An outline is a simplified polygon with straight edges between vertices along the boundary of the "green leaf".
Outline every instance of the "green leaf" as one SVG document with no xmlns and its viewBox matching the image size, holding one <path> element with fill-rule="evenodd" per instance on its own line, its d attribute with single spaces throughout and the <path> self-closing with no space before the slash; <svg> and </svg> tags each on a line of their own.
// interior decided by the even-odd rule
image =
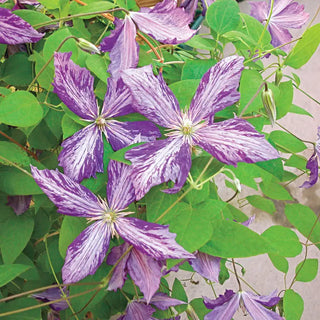
<svg viewBox="0 0 320 320">
<path fill-rule="evenodd" d="M 302 151 L 306 149 L 306 147 L 304 143 L 303 142 L 292 135 L 286 132 L 278 130 L 275 130 L 270 133 L 269 137 L 277 146 L 280 150 L 281 151 L 287 153 L 297 153 Z"/>
<path fill-rule="evenodd" d="M 194 79 L 190 79 L 188 80 L 184 80 L 176 82 L 170 85 L 169 86 L 169 87 L 178 100 L 180 105 L 180 108 L 185 108 L 185 107 L 190 105 L 192 99 L 199 85 L 200 80 Z"/>
<path fill-rule="evenodd" d="M 267 182 L 265 181 L 260 183 L 260 188 L 263 193 L 268 197 L 277 200 L 293 200 L 293 199 L 290 194 L 283 186 L 276 182 L 271 181 Z"/>
<path fill-rule="evenodd" d="M 253 206 L 268 213 L 273 214 L 276 210 L 275 206 L 272 200 L 264 198 L 264 197 L 257 195 L 252 195 L 246 197 L 249 203 Z"/>
<path fill-rule="evenodd" d="M 271 226 L 260 235 L 270 242 L 275 251 L 273 252 L 284 257 L 294 257 L 301 253 L 302 249 L 302 246 L 298 237 L 295 232 L 294 232 L 288 228 L 279 225 L 275 226 Z"/>
<path fill-rule="evenodd" d="M 15 144 L 10 142 L 4 141 L 0 141 L 0 163 L 6 165 L 11 165 L 9 162 L 3 159 L 4 158 L 12 162 L 21 166 L 26 166 L 30 164 L 30 159 L 27 154 L 26 151 L 23 150 Z"/>
<path fill-rule="evenodd" d="M 277 113 L 277 119 L 279 119 L 286 115 L 289 111 L 292 105 L 293 95 L 293 88 L 292 81 L 289 81 L 285 82 L 281 82 L 279 86 L 280 92 L 280 94 L 276 96 L 275 101 Z"/>
<path fill-rule="evenodd" d="M 286 258 L 276 254 L 270 253 L 268 255 L 271 261 L 275 268 L 276 268 L 280 271 L 284 273 L 287 273 L 289 269 L 289 264 Z"/>
<path fill-rule="evenodd" d="M 207 59 L 209 60 L 189 60 L 184 64 L 182 72 L 181 80 L 194 79 L 201 79 L 204 74 L 209 70 L 209 68 L 216 64 L 216 61 L 211 59 Z"/>
<path fill-rule="evenodd" d="M 205 315 L 212 311 L 208 309 L 207 309 L 204 304 L 202 298 L 196 298 L 191 301 L 190 304 L 200 319 L 203 319 Z"/>
<path fill-rule="evenodd" d="M 296 69 L 300 68 L 307 63 L 314 53 L 318 47 L 320 42 L 320 22 L 306 30 L 302 36 L 302 39 L 299 40 L 293 48 L 283 63 Z"/>
<path fill-rule="evenodd" d="M 320 222 L 319 222 L 316 214 L 308 207 L 301 204 L 286 204 L 285 209 L 285 214 L 291 224 L 301 233 L 306 237 L 320 249 Z"/>
<path fill-rule="evenodd" d="M 115 4 L 111 2 L 101 1 L 97 1 L 84 6 L 79 6 L 70 12 L 73 16 L 73 14 L 90 13 L 100 11 L 106 11 L 114 8 L 115 6 Z M 97 15 L 90 15 L 86 16 L 80 18 L 82 19 L 90 19 L 96 16 Z"/>
<path fill-rule="evenodd" d="M 34 222 L 33 218 L 26 214 L 19 216 L 13 216 L 6 220 L 0 227 L 0 244 L 2 255 L 3 261 L 7 264 L 13 263 L 16 259 L 21 253 L 26 246 L 30 239 L 33 231 L 34 226 Z"/>
<path fill-rule="evenodd" d="M 27 22 L 33 26 L 33 25 L 42 23 L 46 22 L 51 21 L 50 17 L 38 11 L 31 10 L 27 10 L 23 9 L 24 10 L 16 10 L 15 9 L 14 14 L 17 15 Z"/>
<path fill-rule="evenodd" d="M 298 264 L 295 271 L 296 275 L 296 279 L 297 281 L 306 282 L 312 281 L 317 275 L 318 271 L 318 259 L 306 259 Z"/>
<path fill-rule="evenodd" d="M 91 54 L 86 60 L 86 64 L 87 68 L 91 71 L 101 80 L 105 83 L 107 83 L 107 79 L 109 76 L 107 70 L 107 62 L 105 58 L 96 54 Z"/>
<path fill-rule="evenodd" d="M 60 1 L 58 0 L 40 0 L 37 2 L 39 2 L 48 9 L 55 9 L 60 7 Z"/>
<path fill-rule="evenodd" d="M 21 127 L 26 127 L 34 125 L 39 122 L 42 118 L 43 114 L 43 110 L 37 99 L 29 92 L 25 91 L 17 91 L 7 96 L 1 101 L 0 106 L 0 122 L 2 122 L 9 125 Z"/>
<path fill-rule="evenodd" d="M 306 158 L 302 157 L 303 156 L 293 154 L 289 159 L 285 161 L 285 165 L 290 167 L 294 167 L 305 171 L 307 162 Z"/>
<path fill-rule="evenodd" d="M 222 220 L 213 222 L 213 235 L 210 240 L 201 250 L 206 253 L 215 256 L 227 258 L 233 258 L 248 257 L 266 253 L 273 252 L 269 242 L 258 234 L 246 227 L 238 223 L 228 220 Z"/>
<path fill-rule="evenodd" d="M 185 302 L 188 303 L 188 298 L 187 296 L 184 288 L 180 281 L 176 278 L 175 279 L 172 288 L 172 298 L 180 300 Z M 185 311 L 187 307 L 187 304 L 183 305 L 181 305 L 175 306 L 175 309 L 179 312 L 177 313 L 181 313 Z"/>
<path fill-rule="evenodd" d="M 83 126 L 76 122 L 67 115 L 65 114 L 62 119 L 61 125 L 62 127 L 63 135 L 63 139 L 65 139 L 71 136 L 76 132 L 83 128 Z"/>
<path fill-rule="evenodd" d="M 288 289 L 287 291 L 286 289 L 283 299 L 283 305 L 284 309 L 285 317 L 286 320 L 300 320 L 303 313 L 304 307 L 304 302 L 300 295 L 292 290 L 293 289 Z"/>
<path fill-rule="evenodd" d="M 140 145 L 144 144 L 146 142 L 142 142 L 138 143 L 132 144 L 115 152 L 109 154 L 108 156 L 110 159 L 114 160 L 127 164 L 127 165 L 131 165 L 131 163 L 129 160 L 125 159 L 125 153 L 129 150 Z"/>
<path fill-rule="evenodd" d="M 311 114 L 303 108 L 300 107 L 293 104 L 292 104 L 289 109 L 289 112 L 292 113 L 303 115 L 306 115 L 312 118 L 313 118 L 312 114 Z"/>
<path fill-rule="evenodd" d="M 17 299 L 7 302 L 6 303 L 1 305 L 1 312 L 6 312 L 15 311 L 21 309 L 33 307 L 33 309 L 25 311 L 24 312 L 10 315 L 8 315 L 4 318 L 7 320 L 42 320 L 41 313 L 41 308 L 37 308 L 38 304 L 40 303 L 35 300 L 37 299 L 30 299 L 30 297 L 25 298 Z"/>
<path fill-rule="evenodd" d="M 209 26 L 211 28 L 216 32 L 221 35 L 229 31 L 235 30 L 240 22 L 240 15 L 239 17 L 240 10 L 238 5 L 235 1 L 231 0 L 216 0 L 208 9 L 206 15 L 206 19 Z"/>
<path fill-rule="evenodd" d="M 190 40 L 188 40 L 185 44 L 194 48 L 200 49 L 203 50 L 211 51 L 215 48 L 216 42 L 215 40 L 208 38 L 204 38 L 198 35 L 194 35 Z"/>
<path fill-rule="evenodd" d="M 23 273 L 31 267 L 27 265 L 15 264 L 6 264 L 4 265 L 0 265 L 0 287 L 2 287 L 18 276 Z"/>
</svg>

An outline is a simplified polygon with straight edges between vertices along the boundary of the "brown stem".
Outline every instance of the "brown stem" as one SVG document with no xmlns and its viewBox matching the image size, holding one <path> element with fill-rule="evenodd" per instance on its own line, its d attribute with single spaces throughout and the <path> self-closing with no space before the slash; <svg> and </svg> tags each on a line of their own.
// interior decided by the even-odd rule
<svg viewBox="0 0 320 320">
<path fill-rule="evenodd" d="M 57 231 L 55 232 L 54 232 L 48 235 L 37 240 L 34 244 L 34 246 L 36 246 L 41 242 L 48 238 L 59 234 L 61 232 Z"/>
</svg>

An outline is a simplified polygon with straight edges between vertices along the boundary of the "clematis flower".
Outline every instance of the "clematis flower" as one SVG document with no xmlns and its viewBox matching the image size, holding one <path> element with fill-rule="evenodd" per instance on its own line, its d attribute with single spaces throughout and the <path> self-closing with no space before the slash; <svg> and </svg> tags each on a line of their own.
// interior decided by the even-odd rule
<svg viewBox="0 0 320 320">
<path fill-rule="evenodd" d="M 67 139 L 61 144 L 63 148 L 58 158 L 60 167 L 62 166 L 66 175 L 79 182 L 86 178 L 95 177 L 96 172 L 103 172 L 103 143 L 102 132 L 114 150 L 118 150 L 131 144 L 138 136 L 141 141 L 152 141 L 161 134 L 155 125 L 148 121 L 128 122 L 120 122 L 111 118 L 134 112 L 131 105 L 132 102 L 129 90 L 125 86 L 121 80 L 115 81 L 109 77 L 108 82 L 108 89 L 104 101 L 101 112 L 99 110 L 93 88 L 94 78 L 87 69 L 78 67 L 70 58 L 72 53 L 55 53 L 55 66 L 54 91 L 68 108 L 74 113 L 90 124 Z"/>
<path fill-rule="evenodd" d="M 205 14 L 210 5 L 214 2 L 216 1 L 214 0 L 201 0 L 203 9 L 203 13 Z"/>
<path fill-rule="evenodd" d="M 60 299 L 63 297 L 60 289 L 58 288 L 51 288 L 47 290 L 46 291 L 33 294 L 32 297 L 37 299 L 43 302 L 48 302 Z M 63 300 L 59 302 L 54 302 L 49 306 L 55 311 L 59 311 L 67 309 L 69 307 L 67 301 Z M 64 289 L 64 293 L 65 292 L 68 297 L 70 295 L 69 294 L 68 290 Z"/>
<path fill-rule="evenodd" d="M 259 296 L 254 294 L 250 292 L 243 292 L 243 291 L 236 293 L 231 290 L 226 290 L 224 295 L 219 295 L 219 297 L 214 300 L 204 297 L 204 303 L 207 308 L 213 310 L 204 317 L 204 320 L 231 320 L 233 316 L 239 307 L 244 308 L 248 311 L 253 320 L 282 320 L 284 319 L 275 312 L 264 307 L 273 307 L 279 302 L 280 298 L 276 296 L 275 292 L 267 296 Z"/>
<path fill-rule="evenodd" d="M 309 18 L 309 14 L 304 11 L 304 6 L 297 3 L 292 0 L 275 0 L 271 16 L 268 27 L 270 33 L 272 38 L 271 44 L 276 47 L 291 41 L 292 40 L 292 36 L 288 29 L 291 28 L 301 28 Z M 251 10 L 250 15 L 252 16 L 262 23 L 265 24 L 270 14 L 271 0 L 269 0 L 268 5 L 265 1 L 253 2 L 249 2 L 251 6 Z M 291 45 L 287 45 L 280 48 L 285 51 L 289 51 Z"/>
<path fill-rule="evenodd" d="M 107 200 L 100 199 L 88 189 L 56 170 L 39 170 L 35 167 L 31 167 L 32 174 L 36 182 L 53 203 L 57 206 L 59 213 L 67 215 L 87 218 L 92 223 L 76 238 L 68 248 L 65 263 L 62 269 L 62 276 L 64 283 L 77 282 L 90 274 L 94 274 L 97 269 L 101 264 L 108 250 L 110 238 L 119 235 L 127 242 L 141 252 L 152 257 L 157 260 L 188 258 L 192 258 L 192 255 L 175 242 L 175 235 L 169 232 L 168 227 L 126 216 L 133 212 L 125 212 L 126 207 L 135 199 L 131 176 L 131 167 L 124 164 L 111 160 L 108 167 Z"/>
<path fill-rule="evenodd" d="M 32 196 L 30 195 L 21 195 L 17 196 L 8 196 L 8 200 L 7 205 L 11 206 L 14 211 L 17 214 L 15 215 L 20 215 L 22 214 L 29 209 L 32 198 Z"/>
<path fill-rule="evenodd" d="M 36 42 L 40 40 L 45 34 L 40 33 L 33 28 L 30 24 L 11 12 L 9 9 L 4 8 L 0 8 L 0 44 L 9 44 L 14 45 L 24 43 Z"/>
<path fill-rule="evenodd" d="M 122 20 L 115 18 L 115 28 L 108 37 L 104 38 L 101 43 L 101 52 L 110 51 L 110 58 L 111 62 L 108 69 L 113 78 L 119 78 L 119 71 L 136 67 L 139 59 L 139 47 L 135 40 L 137 31 L 136 26 L 143 32 L 163 43 L 170 44 L 178 44 L 187 41 L 195 34 L 196 30 L 191 30 L 188 25 L 192 19 L 189 14 L 185 12 L 183 8 L 177 8 L 175 1 L 169 0 L 164 0 L 158 3 L 154 8 L 143 8 L 138 12 L 131 12 Z"/>
<path fill-rule="evenodd" d="M 163 191 L 169 193 L 178 192 L 184 184 L 188 175 L 191 165 L 191 148 L 197 144 L 220 161 L 230 165 L 235 165 L 240 161 L 250 163 L 277 158 L 279 153 L 265 140 L 263 135 L 257 132 L 251 124 L 242 119 L 236 118 L 216 123 L 211 123 L 214 114 L 239 100 L 240 95 L 237 89 L 243 64 L 243 57 L 233 56 L 222 60 L 214 66 L 204 75 L 194 96 L 189 109 L 181 111 L 177 100 L 161 76 L 155 77 L 152 71 L 152 66 L 148 66 L 138 69 L 130 69 L 123 71 L 122 78 L 132 93 L 137 111 L 159 125 L 168 128 L 167 139 L 152 142 L 133 148 L 126 153 L 126 158 L 132 162 L 132 168 L 133 182 L 138 200 L 142 198 L 151 187 L 171 180 L 176 183 L 174 187 Z"/>
</svg>

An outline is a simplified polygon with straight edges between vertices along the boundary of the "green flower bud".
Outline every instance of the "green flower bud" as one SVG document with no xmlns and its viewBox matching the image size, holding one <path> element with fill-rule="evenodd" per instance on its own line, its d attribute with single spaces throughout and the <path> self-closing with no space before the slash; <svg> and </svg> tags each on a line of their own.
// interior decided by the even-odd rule
<svg viewBox="0 0 320 320">
<path fill-rule="evenodd" d="M 78 38 L 77 40 L 77 44 L 80 49 L 86 52 L 91 53 L 101 54 L 100 50 L 93 44 L 90 42 L 82 38 Z"/>
<path fill-rule="evenodd" d="M 279 67 L 279 69 L 277 69 L 275 77 L 275 85 L 278 86 L 279 86 L 280 83 L 282 79 L 283 75 L 282 71 Z"/>
<path fill-rule="evenodd" d="M 262 101 L 266 112 L 271 122 L 272 127 L 273 126 L 276 120 L 276 107 L 274 97 L 272 90 L 268 88 L 267 84 L 265 84 L 265 87 L 263 91 L 262 92 Z"/>
</svg>

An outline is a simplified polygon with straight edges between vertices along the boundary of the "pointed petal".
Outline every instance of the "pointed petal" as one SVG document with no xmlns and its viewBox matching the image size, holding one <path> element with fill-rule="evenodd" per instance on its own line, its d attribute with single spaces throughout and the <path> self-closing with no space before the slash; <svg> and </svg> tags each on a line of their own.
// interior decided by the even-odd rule
<svg viewBox="0 0 320 320">
<path fill-rule="evenodd" d="M 108 77 L 107 81 L 108 85 L 101 113 L 101 116 L 105 118 L 111 118 L 125 115 L 131 113 L 135 112 L 132 106 L 132 97 L 130 92 L 126 85 L 125 85 L 121 79 L 117 80 Z"/>
<path fill-rule="evenodd" d="M 62 296 L 61 289 L 59 288 L 51 288 L 45 291 L 33 294 L 32 293 L 32 297 L 37 299 L 43 302 L 48 302 L 60 299 Z M 50 306 L 53 310 L 58 311 L 67 309 L 69 307 L 66 301 L 62 301 L 51 304 L 50 305 Z M 68 290 L 65 289 L 64 291 L 68 297 L 69 293 Z"/>
<path fill-rule="evenodd" d="M 135 195 L 133 185 L 132 183 L 131 166 L 125 164 L 117 161 L 110 160 L 108 167 L 108 174 L 107 195 L 109 207 L 116 211 L 119 211 L 129 206 L 135 199 Z"/>
<path fill-rule="evenodd" d="M 65 263 L 62 269 L 62 277 L 64 283 L 74 283 L 79 281 L 89 275 L 93 275 L 101 264 L 108 250 L 111 233 L 110 225 L 102 221 L 97 221 L 92 224 L 83 231 L 72 243 L 68 248 Z"/>
<path fill-rule="evenodd" d="M 205 306 L 209 309 L 213 309 L 226 303 L 232 299 L 236 294 L 234 291 L 230 290 L 226 290 L 224 294 L 223 295 L 219 295 L 219 297 L 215 299 L 210 299 L 206 297 L 203 297 L 204 301 L 203 301 Z"/>
<path fill-rule="evenodd" d="M 259 298 L 260 297 L 248 292 L 242 292 L 242 296 L 243 302 L 248 312 L 253 319 L 266 320 L 283 320 L 283 318 L 275 312 L 272 311 L 264 307 L 260 304 Z M 278 303 L 280 299 L 280 298 L 277 297 L 277 302 L 272 305 L 274 305 Z M 263 297 L 262 295 L 262 299 L 264 300 Z M 271 297 L 271 299 L 273 298 L 275 297 Z"/>
<path fill-rule="evenodd" d="M 128 305 L 125 316 L 121 319 L 124 320 L 150 320 L 151 315 L 156 311 L 151 306 L 136 302 L 137 301 L 133 301 Z"/>
<path fill-rule="evenodd" d="M 253 17 L 259 21 L 262 22 L 266 21 L 268 17 L 269 13 L 269 9 L 267 3 L 264 1 L 260 1 L 256 2 L 250 1 L 249 3 L 251 7 L 250 14 Z"/>
<path fill-rule="evenodd" d="M 261 304 L 267 307 L 272 307 L 279 303 L 280 299 L 281 301 L 280 297 L 277 296 L 277 292 L 276 290 L 271 293 L 272 294 L 266 295 L 261 295 L 259 296 L 250 292 L 244 292 L 246 295 L 255 300 Z"/>
<path fill-rule="evenodd" d="M 210 280 L 218 283 L 219 281 L 220 265 L 220 258 L 206 254 L 201 252 L 197 252 L 195 255 L 196 259 L 191 259 L 189 262 L 193 269 L 202 276 Z"/>
<path fill-rule="evenodd" d="M 152 298 L 150 302 L 151 304 L 155 305 L 158 309 L 165 310 L 169 308 L 170 307 L 179 305 L 184 304 L 186 304 L 186 302 L 176 299 L 170 297 L 166 294 L 161 292 L 157 292 Z"/>
<path fill-rule="evenodd" d="M 131 252 L 130 252 L 125 256 L 123 257 L 115 268 L 113 272 L 112 276 L 108 284 L 108 289 L 109 291 L 113 290 L 115 291 L 120 288 L 122 288 L 124 284 L 126 279 L 127 267 L 127 262 L 131 254 Z M 129 244 L 125 243 L 124 244 L 112 248 L 107 258 L 107 264 L 112 265 L 114 265 L 121 257 L 127 250 L 129 246 Z"/>
<path fill-rule="evenodd" d="M 280 26 L 271 22 L 268 27 L 268 29 L 270 33 L 272 38 L 271 43 L 274 47 L 277 47 L 283 44 L 291 41 L 293 37 L 292 36 L 290 32 L 287 29 L 283 28 Z M 283 50 L 287 52 L 290 50 L 290 44 L 287 45 L 280 48 Z"/>
<path fill-rule="evenodd" d="M 17 44 L 35 42 L 39 41 L 44 35 L 38 32 L 28 23 L 16 15 L 12 13 L 9 9 L 0 8 L 0 43 L 5 44 L 9 44 L 13 45 Z"/>
<path fill-rule="evenodd" d="M 98 198 L 88 189 L 74 181 L 57 170 L 39 170 L 35 167 L 31 166 L 31 172 L 36 182 L 53 203 L 57 206 L 59 213 L 74 216 L 84 217 L 88 218 L 93 217 L 102 212 L 102 210 L 99 204 Z"/>
<path fill-rule="evenodd" d="M 235 165 L 239 162 L 253 163 L 278 158 L 279 156 L 278 152 L 268 143 L 264 136 L 256 131 L 252 125 L 243 119 L 235 118 L 209 125 L 200 129 L 196 132 L 194 142 L 210 153 L 220 161 L 228 164 Z"/>
<path fill-rule="evenodd" d="M 309 188 L 313 186 L 318 181 L 319 175 L 318 170 L 319 172 L 318 163 L 318 157 L 316 151 L 315 151 L 308 161 L 306 167 L 306 168 L 310 170 L 310 175 L 309 180 L 304 182 L 300 187 L 305 188 Z"/>
<path fill-rule="evenodd" d="M 174 259 L 195 258 L 192 254 L 183 249 L 175 240 L 176 235 L 169 232 L 168 226 L 164 226 L 157 224 L 148 222 L 135 218 L 118 218 L 115 223 L 115 227 L 120 236 L 138 250 L 158 260 L 162 260 L 170 258 Z"/>
<path fill-rule="evenodd" d="M 137 111 L 155 123 L 164 127 L 171 127 L 181 123 L 181 114 L 178 101 L 170 89 L 165 82 L 161 74 L 157 77 L 154 76 L 152 69 L 152 64 L 138 69 L 132 69 L 122 72 L 122 78 L 132 93 Z"/>
<path fill-rule="evenodd" d="M 17 214 L 15 215 L 20 215 L 22 214 L 29 209 L 31 200 L 32 200 L 32 195 L 23 195 L 19 196 L 8 196 L 8 200 L 7 205 L 11 206 L 14 211 Z"/>
<path fill-rule="evenodd" d="M 140 30 L 161 42 L 169 44 L 177 44 L 188 41 L 198 30 L 191 30 L 188 25 L 190 22 L 190 15 L 181 8 L 177 8 L 175 1 L 169 0 L 164 0 L 159 3 L 151 10 L 143 10 L 143 12 L 130 12 L 130 15 Z"/>
<path fill-rule="evenodd" d="M 163 263 L 141 252 L 135 248 L 133 248 L 129 259 L 127 265 L 128 271 L 131 277 L 135 283 L 140 289 L 143 294 L 148 304 L 152 297 L 158 289 L 160 284 L 160 280 L 162 276 L 161 270 Z"/>
<path fill-rule="evenodd" d="M 128 146 L 136 141 L 138 137 L 139 142 L 145 142 L 154 141 L 162 135 L 156 125 L 149 121 L 124 122 L 120 122 L 115 120 L 111 120 L 107 122 L 107 126 L 105 130 L 106 136 L 114 151 L 116 151 L 123 148 Z"/>
<path fill-rule="evenodd" d="M 241 73 L 243 69 L 243 57 L 235 56 L 231 56 L 222 60 L 208 70 L 202 78 L 194 97 L 192 100 L 189 111 L 190 118 L 193 122 L 197 122 L 235 103 L 240 98 L 240 94 L 237 90 L 239 84 Z"/>
<path fill-rule="evenodd" d="M 191 153 L 189 144 L 183 140 L 183 137 L 179 138 L 171 138 L 164 140 L 160 140 L 152 142 L 133 148 L 126 153 L 126 158 L 132 162 L 132 178 L 137 200 L 141 199 L 153 186 L 158 185 L 164 182 L 172 181 L 175 182 L 174 188 L 165 190 L 165 192 L 171 193 L 178 192 L 184 184 L 187 178 L 191 165 Z"/>
<path fill-rule="evenodd" d="M 54 64 L 55 66 L 54 91 L 68 108 L 74 113 L 80 117 L 87 120 L 95 120 L 98 116 L 99 113 L 93 87 L 94 79 L 88 70 L 77 65 L 70 59 L 72 52 L 62 53 L 57 52 L 53 55 L 55 56 Z"/>
<path fill-rule="evenodd" d="M 60 167 L 61 165 L 64 169 L 64 173 L 69 177 L 78 182 L 80 182 L 85 178 L 96 177 L 96 172 L 103 172 L 103 143 L 101 131 L 99 129 L 94 123 L 77 132 L 72 136 L 66 139 L 61 145 L 63 148 L 58 158 Z"/>
<path fill-rule="evenodd" d="M 133 68 L 137 66 L 139 59 L 138 52 L 139 54 L 139 47 L 135 40 L 136 36 L 136 28 L 135 24 L 128 15 L 122 20 L 116 19 L 114 23 L 116 27 L 109 37 L 104 38 L 101 43 L 101 50 L 105 52 L 106 51 L 110 51 L 110 55 L 109 55 L 111 62 L 108 69 L 113 78 L 118 79 L 120 71 L 125 70 L 129 68 Z"/>
</svg>

